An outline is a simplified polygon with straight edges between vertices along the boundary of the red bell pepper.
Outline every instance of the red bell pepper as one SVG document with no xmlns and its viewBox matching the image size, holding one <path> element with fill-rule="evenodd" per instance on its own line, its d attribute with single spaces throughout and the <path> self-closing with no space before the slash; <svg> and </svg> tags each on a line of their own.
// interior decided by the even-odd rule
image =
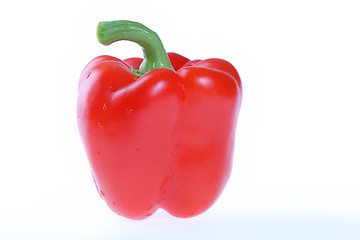
<svg viewBox="0 0 360 240">
<path fill-rule="evenodd" d="M 79 80 L 77 110 L 79 131 L 89 160 L 93 177 L 99 193 L 113 212 L 131 219 L 142 219 L 151 215 L 160 208 L 177 217 L 192 217 L 205 211 L 217 200 L 229 178 L 232 164 L 235 130 L 242 97 L 241 81 L 236 69 L 227 61 L 219 59 L 197 60 L 191 61 L 186 58 L 174 53 L 167 54 L 157 34 L 139 23 L 127 21 L 100 22 L 97 31 L 99 42 L 106 45 L 119 40 L 131 40 L 142 46 L 145 59 L 131 58 L 123 61 L 111 56 L 99 56 L 92 60 L 84 69 Z"/>
</svg>

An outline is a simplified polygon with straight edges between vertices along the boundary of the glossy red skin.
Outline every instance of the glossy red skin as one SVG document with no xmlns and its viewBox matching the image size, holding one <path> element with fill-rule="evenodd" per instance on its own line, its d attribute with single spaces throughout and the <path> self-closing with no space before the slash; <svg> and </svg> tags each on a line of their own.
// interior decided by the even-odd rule
<svg viewBox="0 0 360 240">
<path fill-rule="evenodd" d="M 156 69 L 147 73 L 140 78 L 133 74 L 128 65 L 138 68 L 143 59 L 133 58 L 123 61 L 110 56 L 100 56 L 92 60 L 85 68 L 80 79 L 77 111 L 79 131 L 89 160 L 94 180 L 100 195 L 115 213 L 131 219 L 143 219 L 153 214 L 160 207 L 176 217 L 190 217 L 198 215 L 208 209 L 219 197 L 227 182 L 231 171 L 235 129 L 242 96 L 241 80 L 235 68 L 225 60 L 217 59 L 199 60 L 191 61 L 175 53 L 168 53 L 175 70 L 167 69 Z"/>
</svg>

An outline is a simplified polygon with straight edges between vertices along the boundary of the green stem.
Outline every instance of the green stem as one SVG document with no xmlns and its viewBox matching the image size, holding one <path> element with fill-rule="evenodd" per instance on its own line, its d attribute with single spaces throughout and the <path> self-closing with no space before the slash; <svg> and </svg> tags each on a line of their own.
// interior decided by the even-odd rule
<svg viewBox="0 0 360 240">
<path fill-rule="evenodd" d="M 140 23 L 129 21 L 123 20 L 118 21 L 100 22 L 97 28 L 97 37 L 99 42 L 105 45 L 108 45 L 114 42 L 121 40 L 127 40 L 135 42 L 139 44 L 143 49 L 144 59 L 140 66 L 139 71 L 134 71 L 140 76 L 154 69 L 161 68 L 168 68 L 173 69 L 167 54 L 159 37 L 155 32 L 149 29 Z"/>
</svg>

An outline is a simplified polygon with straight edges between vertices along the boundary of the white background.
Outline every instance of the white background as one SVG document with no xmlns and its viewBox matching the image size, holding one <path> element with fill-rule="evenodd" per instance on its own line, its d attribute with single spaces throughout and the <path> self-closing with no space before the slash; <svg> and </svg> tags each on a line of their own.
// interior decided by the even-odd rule
<svg viewBox="0 0 360 240">
<path fill-rule="evenodd" d="M 0 239 L 252 239 L 360 239 L 360 46 L 360 8 L 355 0 L 327 1 L 316 0 L 294 1 L 186 1 L 54 1 L 28 1 L 1 1 L 0 6 L 1 33 L 0 56 L 1 79 L 0 84 L 0 145 L 1 149 L 0 172 Z M 87 160 L 77 131 L 76 116 L 77 82 L 83 67 L 93 58 L 102 54 L 109 54 L 122 59 L 143 54 L 135 43 L 121 42 L 105 47 L 97 42 L 95 32 L 97 23 L 101 21 L 125 19 L 141 22 L 159 34 L 167 51 L 177 52 L 191 59 L 222 58 L 231 62 L 238 70 L 242 78 L 244 95 L 238 123 L 232 175 L 221 197 L 209 211 L 197 217 L 189 219 L 177 219 L 162 211 L 143 221 L 128 220 L 111 212 L 99 196 L 93 184 Z"/>
</svg>

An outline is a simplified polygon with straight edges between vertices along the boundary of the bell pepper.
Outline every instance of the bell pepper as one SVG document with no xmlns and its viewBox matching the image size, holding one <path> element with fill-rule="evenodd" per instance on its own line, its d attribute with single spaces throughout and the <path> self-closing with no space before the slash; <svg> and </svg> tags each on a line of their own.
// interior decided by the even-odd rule
<svg viewBox="0 0 360 240">
<path fill-rule="evenodd" d="M 79 131 L 90 165 L 93 178 L 98 191 L 110 209 L 121 216 L 131 219 L 143 219 L 153 214 L 157 209 L 162 208 L 172 215 L 183 218 L 195 216 L 205 211 L 214 204 L 223 190 L 230 176 L 234 146 L 235 132 L 242 95 L 242 85 L 237 71 L 229 62 L 220 59 L 190 60 L 176 53 L 167 54 L 160 39 L 156 33 L 139 23 L 128 21 L 99 22 L 97 33 L 99 42 L 105 45 L 121 40 L 128 40 L 138 43 L 143 49 L 144 58 L 132 58 L 123 60 L 110 56 L 99 56 L 90 61 L 81 74 L 78 87 L 77 119 Z"/>
</svg>

